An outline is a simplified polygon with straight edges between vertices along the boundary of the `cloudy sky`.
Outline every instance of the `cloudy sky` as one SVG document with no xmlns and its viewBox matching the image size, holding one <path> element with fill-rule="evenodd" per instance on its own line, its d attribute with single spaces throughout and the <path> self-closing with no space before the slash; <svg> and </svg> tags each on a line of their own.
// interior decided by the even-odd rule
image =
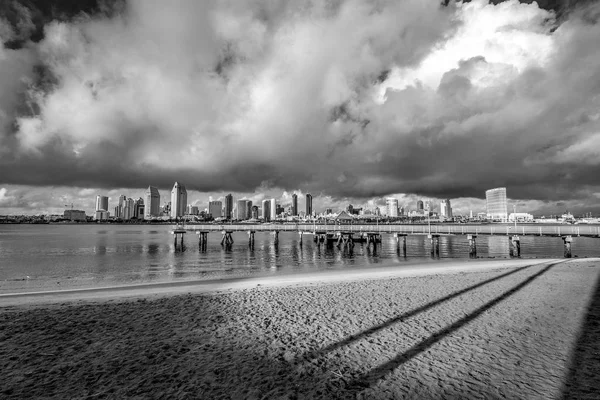
<svg viewBox="0 0 600 400">
<path fill-rule="evenodd" d="M 458 212 L 483 211 L 484 190 L 503 185 L 519 210 L 537 213 L 600 212 L 600 7 L 593 2 L 557 1 L 523 4 L 515 0 L 492 4 L 480 0 L 442 5 L 439 0 L 336 0 L 322 1 L 248 0 L 178 1 L 144 0 L 6 0 L 0 3 L 0 186 L 0 214 L 60 212 L 66 204 L 91 212 L 96 194 L 141 196 L 148 185 L 158 186 L 165 199 L 176 179 L 188 187 L 190 201 L 202 206 L 228 192 L 258 200 L 266 196 L 287 199 L 293 191 L 313 193 L 318 211 L 327 206 L 380 204 L 386 196 L 393 195 L 410 208 L 418 198 L 450 198 Z"/>
</svg>

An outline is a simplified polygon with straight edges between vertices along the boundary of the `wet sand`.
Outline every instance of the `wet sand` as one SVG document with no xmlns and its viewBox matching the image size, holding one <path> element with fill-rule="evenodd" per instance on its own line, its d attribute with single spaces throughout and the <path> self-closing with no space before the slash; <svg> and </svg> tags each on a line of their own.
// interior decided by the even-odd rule
<svg viewBox="0 0 600 400">
<path fill-rule="evenodd" d="M 350 274 L 330 273 L 249 279 L 205 284 L 173 285 L 0 297 L 0 396 L 4 398 L 255 398 L 494 398 L 598 398 L 600 323 L 598 278 L 600 274 L 600 259 L 565 262 L 518 260 L 479 262 L 460 262 L 402 270 L 390 268 L 356 271 Z"/>
</svg>

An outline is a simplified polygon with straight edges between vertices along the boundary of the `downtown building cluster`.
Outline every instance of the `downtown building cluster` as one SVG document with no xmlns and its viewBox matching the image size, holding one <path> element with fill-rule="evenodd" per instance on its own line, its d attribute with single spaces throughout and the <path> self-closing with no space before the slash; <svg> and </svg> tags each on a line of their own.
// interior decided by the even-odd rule
<svg viewBox="0 0 600 400">
<path fill-rule="evenodd" d="M 94 219 L 102 221 L 110 219 L 125 220 L 174 220 L 181 219 L 267 222 L 285 220 L 293 221 L 320 218 L 337 218 L 343 213 L 348 218 L 385 218 L 394 220 L 411 219 L 430 219 L 442 222 L 456 220 L 450 199 L 441 200 L 438 210 L 430 200 L 417 200 L 415 209 L 408 210 L 401 206 L 397 198 L 387 197 L 384 210 L 379 207 L 367 209 L 349 204 L 343 210 L 334 213 L 333 209 L 327 208 L 318 216 L 313 207 L 313 195 L 304 194 L 304 208 L 300 210 L 298 194 L 292 194 L 290 204 L 281 205 L 275 198 L 265 199 L 258 204 L 247 198 L 235 199 L 231 193 L 224 196 L 222 200 L 209 201 L 207 207 L 201 210 L 197 205 L 188 204 L 187 190 L 184 185 L 176 181 L 171 191 L 170 200 L 161 206 L 161 197 L 158 189 L 150 185 L 142 198 L 135 199 L 120 195 L 111 215 L 109 211 L 109 197 L 97 195 Z M 527 221 L 533 220 L 533 215 L 525 213 L 508 213 L 506 187 L 486 190 L 486 211 L 478 213 L 475 217 L 471 211 L 469 217 L 457 217 L 461 220 L 485 220 L 498 222 Z M 85 212 L 76 210 L 65 210 L 65 216 L 73 220 L 86 220 Z"/>
</svg>

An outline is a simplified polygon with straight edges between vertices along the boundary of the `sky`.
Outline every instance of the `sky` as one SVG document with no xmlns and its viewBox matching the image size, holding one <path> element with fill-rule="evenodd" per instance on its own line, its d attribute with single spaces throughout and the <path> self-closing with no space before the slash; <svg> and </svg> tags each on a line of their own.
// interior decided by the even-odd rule
<svg viewBox="0 0 600 400">
<path fill-rule="evenodd" d="M 541 214 L 600 212 L 600 45 L 600 6 L 594 2 L 554 1 L 526 4 L 514 0 L 492 4 L 479 0 L 466 3 L 422 0 L 236 1 L 82 0 L 7 0 L 0 7 L 0 214 L 62 213 L 66 205 L 92 212 L 97 194 L 109 195 L 113 206 L 120 194 L 138 198 L 150 184 L 159 188 L 165 201 L 175 180 L 187 186 L 189 201 L 205 208 L 209 199 L 222 198 L 226 193 L 259 201 L 273 196 L 285 205 L 292 193 L 313 193 L 316 209 L 383 205 L 387 196 L 397 197 L 405 208 L 416 208 L 416 199 L 451 199 L 456 213 L 485 211 L 485 189 L 504 186 L 517 211 Z"/>
</svg>

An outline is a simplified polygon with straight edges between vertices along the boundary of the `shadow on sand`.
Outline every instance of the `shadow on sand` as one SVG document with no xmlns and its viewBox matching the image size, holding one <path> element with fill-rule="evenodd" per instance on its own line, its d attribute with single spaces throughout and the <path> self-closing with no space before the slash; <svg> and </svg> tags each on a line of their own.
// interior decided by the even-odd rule
<svg viewBox="0 0 600 400">
<path fill-rule="evenodd" d="M 454 323 L 435 333 L 419 343 L 393 359 L 369 371 L 348 384 L 348 388 L 354 388 L 358 390 L 369 387 L 375 384 L 387 374 L 420 354 L 447 336 L 458 330 L 477 318 L 485 312 L 519 291 L 531 283 L 536 279 L 551 269 L 557 263 L 553 263 L 528 278 L 511 289 L 506 291 L 501 295 L 495 298 Z"/>
<path fill-rule="evenodd" d="M 275 398 L 355 398 L 358 392 L 374 384 L 386 374 L 422 352 L 528 285 L 555 265 L 551 264 L 459 320 L 436 332 L 409 350 L 360 376 L 348 376 L 335 369 L 341 362 L 331 351 L 417 313 L 438 305 L 468 291 L 522 270 L 511 271 L 456 292 L 345 339 L 318 352 L 328 361 L 322 365 L 294 352 L 301 344 L 306 350 L 313 345 L 306 333 L 283 330 L 269 313 L 257 313 L 255 304 L 240 304 L 241 294 L 226 296 L 182 296 L 149 301 L 143 300 L 120 303 L 106 303 L 33 309 L 24 311 L 0 313 L 0 367 L 4 372 L 0 398 L 88 398 L 92 399 L 132 398 L 239 398 L 252 399 Z M 265 317 L 250 324 L 246 315 L 250 313 Z M 597 290 L 594 305 L 597 334 L 598 300 L 600 296 Z M 300 331 L 307 327 L 302 321 L 293 326 Z M 598 358 L 597 354 L 585 360 L 592 364 Z M 264 302 L 261 307 L 268 308 L 277 306 Z M 594 336 L 587 339 L 589 347 L 593 345 Z"/>
<path fill-rule="evenodd" d="M 588 307 L 588 311 L 579 336 L 578 341 L 571 356 L 571 363 L 563 392 L 563 400 L 579 399 L 596 399 L 600 398 L 600 275 L 596 282 L 596 286 Z"/>
</svg>

